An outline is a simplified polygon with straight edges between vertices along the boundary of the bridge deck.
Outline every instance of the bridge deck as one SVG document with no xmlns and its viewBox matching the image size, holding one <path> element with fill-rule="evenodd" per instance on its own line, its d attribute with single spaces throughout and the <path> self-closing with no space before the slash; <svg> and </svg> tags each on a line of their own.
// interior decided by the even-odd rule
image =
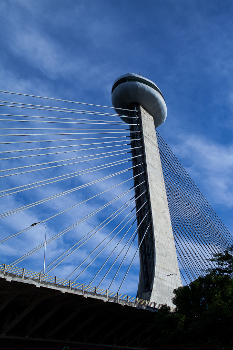
<svg viewBox="0 0 233 350">
<path fill-rule="evenodd" d="M 153 320 L 156 309 L 126 301 L 118 300 L 104 296 L 84 292 L 67 288 L 30 279 L 23 279 L 10 273 L 6 274 L 0 273 L 0 317 L 1 321 L 0 330 L 0 343 L 4 349 L 13 348 L 16 343 L 18 349 L 21 343 L 23 349 L 34 347 L 40 348 L 45 346 L 58 349 L 67 346 L 77 349 L 92 349 L 100 347 L 104 349 L 118 349 L 122 347 L 137 348 L 143 343 L 142 339 L 146 339 L 150 337 L 150 330 L 153 325 Z"/>
</svg>

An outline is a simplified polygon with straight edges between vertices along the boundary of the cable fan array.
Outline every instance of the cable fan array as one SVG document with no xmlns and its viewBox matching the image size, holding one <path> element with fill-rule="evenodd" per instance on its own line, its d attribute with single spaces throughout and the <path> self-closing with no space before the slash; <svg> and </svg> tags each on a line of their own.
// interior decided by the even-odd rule
<svg viewBox="0 0 233 350">
<path fill-rule="evenodd" d="M 178 259 L 181 274 L 184 282 L 189 283 L 202 275 L 206 274 L 211 269 L 216 266 L 211 260 L 214 254 L 221 252 L 230 247 L 233 243 L 231 234 L 222 222 L 182 165 L 172 151 L 158 132 L 157 133 L 158 142 L 168 201 L 173 233 L 175 240 Z"/>
<path fill-rule="evenodd" d="M 111 107 L 39 96 L 4 91 L 0 91 L 4 97 L 0 101 L 1 145 L 0 156 L 1 160 L 0 179 L 1 183 L 0 198 L 1 210 L 0 214 L 1 222 L 0 250 L 4 262 L 13 266 L 20 266 L 44 272 L 98 287 L 135 294 L 137 289 L 138 272 L 139 268 L 137 230 L 133 170 L 130 138 L 128 126 Z M 137 197 L 143 197 L 143 180 L 138 185 Z M 134 132 L 133 139 L 137 140 L 141 138 L 140 130 Z M 137 117 L 134 113 L 131 117 L 131 124 L 137 124 Z M 140 165 L 144 162 L 140 150 L 136 156 L 142 159 Z M 143 210 L 144 204 L 137 210 Z M 72 103 L 76 108 L 69 108 Z M 127 277 L 128 284 L 124 284 Z M 148 219 L 146 214 L 143 220 Z M 14 101 L 10 100 L 14 95 Z"/>
</svg>

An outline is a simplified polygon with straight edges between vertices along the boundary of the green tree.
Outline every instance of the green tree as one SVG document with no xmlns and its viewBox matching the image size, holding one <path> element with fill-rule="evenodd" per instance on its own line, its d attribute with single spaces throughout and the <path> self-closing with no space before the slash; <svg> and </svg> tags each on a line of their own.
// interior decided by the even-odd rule
<svg viewBox="0 0 233 350">
<path fill-rule="evenodd" d="M 201 276 L 187 286 L 181 287 L 174 291 L 175 295 L 173 301 L 176 307 L 175 313 L 178 318 L 179 332 L 184 342 L 188 346 L 194 346 L 198 348 L 208 348 L 219 349 L 217 348 L 227 349 L 232 348 L 233 344 L 232 328 L 233 320 L 233 292 L 232 265 L 233 247 L 229 247 L 223 253 L 215 254 L 211 260 L 215 263 L 215 267 L 205 276 Z"/>
<path fill-rule="evenodd" d="M 233 318 L 233 291 L 232 266 L 233 246 L 221 253 L 215 254 L 211 260 L 215 263 L 213 268 L 206 276 L 201 276 L 188 285 L 178 288 L 174 292 L 173 302 L 176 307 L 175 312 L 171 312 L 167 306 L 163 306 L 158 312 L 154 314 L 154 329 L 151 333 L 155 335 L 151 337 L 150 344 L 146 344 L 151 350 L 164 348 L 169 349 L 180 349 L 184 350 L 189 349 L 233 350 L 233 334 L 232 330 Z"/>
<path fill-rule="evenodd" d="M 213 262 L 216 263 L 216 268 L 209 270 L 212 272 L 222 275 L 228 275 L 232 277 L 233 269 L 233 246 L 232 246 L 228 248 L 222 253 L 218 253 L 214 254 L 212 259 L 209 259 Z"/>
<path fill-rule="evenodd" d="M 172 299 L 176 307 L 176 312 L 184 315 L 189 318 L 200 318 L 203 314 L 208 314 L 211 310 L 215 309 L 218 317 L 228 314 L 228 310 L 232 309 L 233 293 L 233 282 L 231 278 L 227 275 L 221 275 L 213 272 L 203 277 L 200 277 L 196 280 L 191 283 L 187 286 L 181 287 L 174 291 L 175 297 Z"/>
</svg>

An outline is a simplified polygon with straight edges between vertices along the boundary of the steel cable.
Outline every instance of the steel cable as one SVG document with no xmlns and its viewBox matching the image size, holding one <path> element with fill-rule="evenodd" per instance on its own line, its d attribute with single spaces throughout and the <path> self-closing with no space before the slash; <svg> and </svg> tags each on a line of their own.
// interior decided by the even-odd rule
<svg viewBox="0 0 233 350">
<path fill-rule="evenodd" d="M 110 241 L 108 241 L 100 251 L 95 256 L 87 266 L 72 280 L 75 281 L 96 259 L 106 247 L 114 238 L 118 236 L 128 223 L 133 219 L 134 215 L 132 215 L 130 214 L 132 213 L 132 209 L 131 212 L 127 214 L 113 230 L 95 247 L 83 261 L 83 262 L 76 267 L 69 275 L 69 277 L 83 265 L 88 259 L 91 254 L 95 252 L 98 248 L 118 227 L 126 220 L 128 216 L 131 216 L 119 231 L 117 231 L 116 235 L 113 236 Z M 144 194 L 145 194 L 145 190 L 144 192 L 142 192 L 138 198 Z M 145 206 L 146 202 L 146 200 L 144 203 Z M 134 199 L 133 197 L 131 200 Z M 134 206 L 133 211 L 135 208 Z M 141 182 L 140 186 L 142 184 Z"/>
<path fill-rule="evenodd" d="M 113 262 L 110 267 L 106 272 L 98 284 L 97 287 L 98 288 L 103 282 L 114 266 L 119 258 L 121 254 L 127 246 L 129 246 L 128 247 L 127 251 L 118 268 L 117 272 L 117 274 L 120 269 L 126 257 L 128 252 L 130 249 L 133 242 L 137 235 L 137 232 L 141 225 L 143 223 L 147 216 L 149 212 L 148 210 L 137 227 L 136 230 L 134 230 L 132 234 L 127 241 Z M 108 258 L 97 272 L 89 284 L 90 285 L 92 284 L 94 280 L 98 275 L 110 257 L 111 255 Z M 141 207 L 136 211 L 138 212 L 140 211 L 142 207 Z"/>
<path fill-rule="evenodd" d="M 22 192 L 28 190 L 40 187 L 46 185 L 50 184 L 67 180 L 80 175 L 89 174 L 98 171 L 110 168 L 111 167 L 121 165 L 126 163 L 129 162 L 129 159 L 123 160 L 125 159 L 117 161 L 103 164 L 102 165 L 89 168 L 74 172 L 68 173 L 54 177 L 49 178 L 42 180 L 19 186 L 17 186 L 4 190 L 0 191 L 0 193 L 3 193 L 0 197 L 1 198 L 5 196 L 14 194 Z M 13 191 L 11 192 L 8 191 Z"/>
<path fill-rule="evenodd" d="M 51 216 L 34 224 L 27 227 L 22 230 L 21 230 L 16 233 L 9 235 L 6 237 L 0 240 L 0 244 L 4 243 L 8 240 L 16 237 L 24 232 L 25 232 L 31 229 L 37 225 L 39 225 L 43 224 L 56 217 L 67 212 L 72 209 L 83 204 L 92 199 L 96 198 L 106 192 L 102 192 L 90 197 L 85 200 L 75 204 Z M 81 186 L 78 187 L 80 188 L 75 190 L 79 190 L 83 188 L 100 182 L 113 177 L 124 173 L 132 169 L 132 167 L 130 167 L 130 168 L 122 170 L 116 173 L 108 175 L 106 177 L 92 181 Z"/>
<path fill-rule="evenodd" d="M 119 119 L 119 115 L 117 113 L 115 114 L 104 113 L 100 112 L 92 111 L 88 111 L 73 109 L 68 109 L 60 107 L 47 106 L 30 104 L 23 103 L 12 101 L 6 101 L 0 100 L 0 107 L 4 107 L 17 108 L 33 110 L 44 110 L 50 112 L 68 113 L 75 114 L 85 114 L 90 115 L 107 116 L 118 117 Z M 129 116 L 121 115 L 121 118 L 134 119 L 138 117 L 136 116 Z"/>
<path fill-rule="evenodd" d="M 94 119 L 89 119 L 81 118 L 83 119 L 77 118 L 70 118 L 56 117 L 38 116 L 16 115 L 12 114 L 0 113 L 0 116 L 5 116 L 5 117 L 9 116 L 16 117 L 24 117 L 25 119 L 20 119 L 0 118 L 1 123 L 2 122 L 9 123 L 37 123 L 58 124 L 64 124 L 68 125 L 72 124 L 79 125 L 102 125 L 115 126 L 119 126 L 124 125 L 126 128 L 126 126 L 125 122 L 117 121 L 113 121 L 101 119 L 102 120 Z M 138 125 L 136 124 L 135 124 L 127 123 L 127 125 Z M 74 121 L 61 121 L 63 120 L 76 120 Z M 42 120 L 44 119 L 54 119 L 52 120 Z M 26 119 L 27 118 L 35 118 L 33 119 Z M 38 118 L 39 120 L 35 119 Z"/>
<path fill-rule="evenodd" d="M 137 248 L 129 265 L 127 270 L 125 274 L 117 291 L 118 294 L 127 276 L 132 265 L 137 253 L 141 246 L 150 226 L 151 226 L 151 223 L 149 223 L 143 236 L 140 243 Z"/>
<path fill-rule="evenodd" d="M 62 236 L 66 233 L 70 231 L 85 221 L 99 212 L 104 209 L 118 199 L 119 199 L 124 196 L 132 190 L 132 188 L 128 190 L 115 197 L 113 197 L 115 198 L 104 205 L 85 216 L 81 219 L 77 221 L 73 224 L 69 226 L 65 229 L 54 235 L 49 238 L 46 242 L 47 245 L 56 239 L 60 238 Z M 25 254 L 16 260 L 11 263 L 10 265 L 16 265 L 22 261 L 29 256 L 35 253 L 36 252 L 44 246 L 44 242 L 29 251 Z M 132 178 L 126 180 L 116 185 L 112 186 L 112 188 L 114 188 L 130 180 L 132 180 L 133 176 Z"/>
<path fill-rule="evenodd" d="M 28 168 L 41 166 L 51 164 L 73 160 L 87 158 L 95 157 L 97 156 L 109 154 L 108 155 L 114 154 L 114 156 L 116 156 L 129 153 L 130 149 L 131 148 L 124 148 L 122 149 L 121 149 L 120 153 L 116 153 L 120 151 L 119 150 L 106 152 L 90 154 L 81 156 L 75 157 L 52 161 L 39 163 L 35 164 L 32 164 L 21 166 L 10 168 L 4 169 L 0 169 L 0 172 L 4 172 Z M 138 147 L 136 148 L 140 148 L 142 147 Z M 98 158 L 93 158 L 96 159 Z M 126 151 L 128 152 L 125 152 Z"/>
<path fill-rule="evenodd" d="M 22 206 L 15 209 L 10 210 L 0 214 L 0 218 L 8 217 L 9 216 L 19 212 L 20 211 L 42 204 L 50 200 L 55 199 L 68 194 L 72 193 L 82 186 L 83 188 L 86 184 L 83 185 L 79 186 L 73 188 L 50 196 L 38 201 L 36 201 L 27 205 Z"/>
<path fill-rule="evenodd" d="M 76 246 L 78 250 L 80 246 L 77 244 L 79 244 L 81 239 L 79 241 L 74 244 L 68 249 L 66 251 L 59 255 L 59 257 L 52 261 L 48 266 L 49 267 L 55 263 L 60 259 L 63 259 L 61 260 L 60 260 L 59 264 L 67 257 L 74 252 L 73 248 L 75 248 L 76 251 Z M 82 242 L 84 244 L 91 238 L 92 238 L 94 234 L 99 231 L 99 228 L 96 232 L 96 228 L 101 227 L 101 229 L 106 226 L 109 222 L 107 220 L 113 216 L 113 214 L 118 213 L 119 211 L 125 204 L 124 205 L 120 207 L 121 208 L 117 210 L 106 219 L 100 224 L 89 232 L 85 237 L 87 236 L 89 237 L 87 239 L 84 243 Z M 136 186 L 138 187 L 142 185 L 145 181 L 143 181 Z M 89 234 L 89 233 L 93 232 L 94 230 L 94 233 L 90 236 L 88 236 Z M 131 199 L 126 203 L 129 203 L 133 200 Z M 102 228 L 101 225 L 103 224 L 105 224 Z M 106 220 L 107 221 L 107 222 L 105 225 Z M 110 223 L 112 220 L 111 218 Z M 132 189 L 131 187 L 130 191 Z M 115 217 L 116 216 L 112 217 L 115 218 Z"/>
<path fill-rule="evenodd" d="M 42 143 L 53 142 L 67 142 L 74 141 L 87 140 L 91 140 L 110 139 L 125 139 L 129 140 L 129 136 L 127 135 L 119 135 L 117 136 L 106 136 L 90 137 L 86 137 L 70 139 L 67 138 L 63 139 L 50 139 L 36 140 L 10 141 L 0 141 L 0 144 L 14 144 L 27 143 L 31 144 L 32 143 L 39 143 L 44 142 Z"/>
<path fill-rule="evenodd" d="M 128 133 L 128 129 L 124 130 L 126 131 L 111 131 L 93 132 L 80 132 L 74 133 L 76 132 L 70 133 L 71 132 L 55 133 L 45 133 L 31 134 L 27 133 L 21 134 L 0 134 L 0 137 L 11 137 L 9 136 L 18 137 L 23 137 L 28 136 L 32 137 L 37 136 L 41 136 L 56 135 L 60 136 L 69 135 L 92 135 L 92 134 L 96 135 L 101 134 L 99 135 L 106 134 L 123 134 Z M 138 133 L 141 131 L 134 131 L 134 133 Z M 42 140 L 39 141 L 42 142 Z"/>
<path fill-rule="evenodd" d="M 72 254 L 79 249 L 91 239 L 95 234 L 101 230 L 106 226 L 113 220 L 118 216 L 125 210 L 126 210 L 131 203 L 132 201 L 132 197 L 131 199 L 123 204 L 120 208 L 115 211 L 110 215 L 102 222 L 90 231 L 84 236 L 88 236 L 86 240 L 84 240 L 80 243 L 83 237 L 64 252 L 57 258 L 51 262 L 48 266 L 52 266 L 48 269 L 48 271 L 52 271 L 53 270 Z M 73 271 L 73 272 L 69 274 L 67 278 L 68 278 L 76 271 Z M 54 265 L 54 266 L 51 265 L 55 264 Z"/>
<path fill-rule="evenodd" d="M 95 104 L 84 102 L 76 101 L 65 99 L 50 97 L 44 96 L 40 96 L 32 94 L 21 93 L 17 92 L 4 90 L 0 90 L 0 93 L 14 95 L 20 96 L 29 97 L 40 99 L 51 100 L 61 102 L 70 103 L 74 104 L 91 106 L 98 107 L 113 109 L 122 110 L 133 112 L 135 110 L 120 108 L 116 108 L 112 106 L 101 105 L 99 104 Z"/>
<path fill-rule="evenodd" d="M 124 140 L 109 141 L 85 143 L 81 144 L 77 144 L 61 145 L 45 147 L 39 147 L 19 149 L 10 150 L 0 151 L 0 154 L 11 153 L 25 152 L 41 150 L 56 149 L 73 147 L 88 146 L 92 145 L 112 144 L 125 142 L 128 140 L 122 139 Z M 130 145 L 130 143 L 126 143 L 128 144 L 122 144 L 125 145 Z M 141 140 L 139 139 L 133 139 L 136 140 Z M 110 147 L 108 146 L 106 146 L 106 147 Z M 110 146 L 111 147 L 111 145 Z"/>
<path fill-rule="evenodd" d="M 112 157 L 117 155 L 111 155 L 105 156 L 107 155 L 99 157 L 98 157 L 74 162 L 65 163 L 52 166 L 36 169 L 24 171 L 22 172 L 8 174 L 4 175 L 0 175 L 0 178 L 4 178 L 12 176 L 22 175 L 23 174 L 35 172 L 49 169 L 54 168 L 56 168 L 68 165 L 78 164 L 95 160 L 97 160 Z M 120 155 L 128 154 L 128 152 L 124 152 L 126 153 L 121 153 Z M 135 157 L 138 157 L 143 155 L 139 155 Z M 127 158 L 124 160 L 129 159 L 131 158 Z"/>
<path fill-rule="evenodd" d="M 0 162 L 2 160 L 13 160 L 28 158 L 39 157 L 51 155 L 65 154 L 75 152 L 80 152 L 93 150 L 107 148 L 115 148 L 125 146 L 130 146 L 130 144 L 123 144 L 121 145 L 107 145 L 96 147 L 92 147 L 81 149 L 83 148 L 69 150 L 53 152 L 43 153 L 35 154 L 23 155 L 11 157 L 6 157 L 0 158 Z"/>
</svg>

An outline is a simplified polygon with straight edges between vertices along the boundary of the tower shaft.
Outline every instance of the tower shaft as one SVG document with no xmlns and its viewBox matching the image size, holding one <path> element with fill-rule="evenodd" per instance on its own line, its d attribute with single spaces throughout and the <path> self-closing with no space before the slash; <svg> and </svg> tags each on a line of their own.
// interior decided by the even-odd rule
<svg viewBox="0 0 233 350">
<path fill-rule="evenodd" d="M 138 125 L 131 125 L 131 140 L 133 160 L 133 165 L 137 165 L 134 170 L 135 197 L 137 198 L 139 194 L 145 191 L 145 195 L 139 197 L 136 201 L 138 228 L 138 239 L 140 244 L 146 230 L 148 230 L 140 247 L 140 273 L 137 297 L 155 302 L 158 304 L 166 304 L 172 307 L 173 290 L 182 285 L 177 260 L 175 244 L 172 229 L 164 181 L 163 176 L 157 139 L 155 128 L 154 119 L 141 105 L 139 108 L 139 118 Z M 134 133 L 140 129 L 141 140 L 136 140 L 138 133 Z M 143 185 L 135 187 L 143 181 Z M 142 175 L 135 177 L 142 172 L 145 171 Z M 143 153 L 143 157 L 136 156 Z M 140 209 L 145 202 L 147 203 Z"/>
<path fill-rule="evenodd" d="M 140 263 L 140 272 L 137 296 L 144 299 L 160 304 L 166 304 L 172 307 L 173 290 L 182 285 L 178 265 L 175 244 L 172 229 L 160 157 L 155 128 L 162 124 L 166 120 L 167 114 L 167 107 L 163 96 L 157 85 L 148 79 L 133 73 L 127 73 L 116 80 L 113 85 L 112 90 L 112 101 L 117 112 L 130 127 L 132 154 L 136 204 L 136 211 L 138 227 L 138 232 Z M 132 116 L 133 106 L 139 110 L 138 121 L 134 118 L 129 118 Z"/>
</svg>

